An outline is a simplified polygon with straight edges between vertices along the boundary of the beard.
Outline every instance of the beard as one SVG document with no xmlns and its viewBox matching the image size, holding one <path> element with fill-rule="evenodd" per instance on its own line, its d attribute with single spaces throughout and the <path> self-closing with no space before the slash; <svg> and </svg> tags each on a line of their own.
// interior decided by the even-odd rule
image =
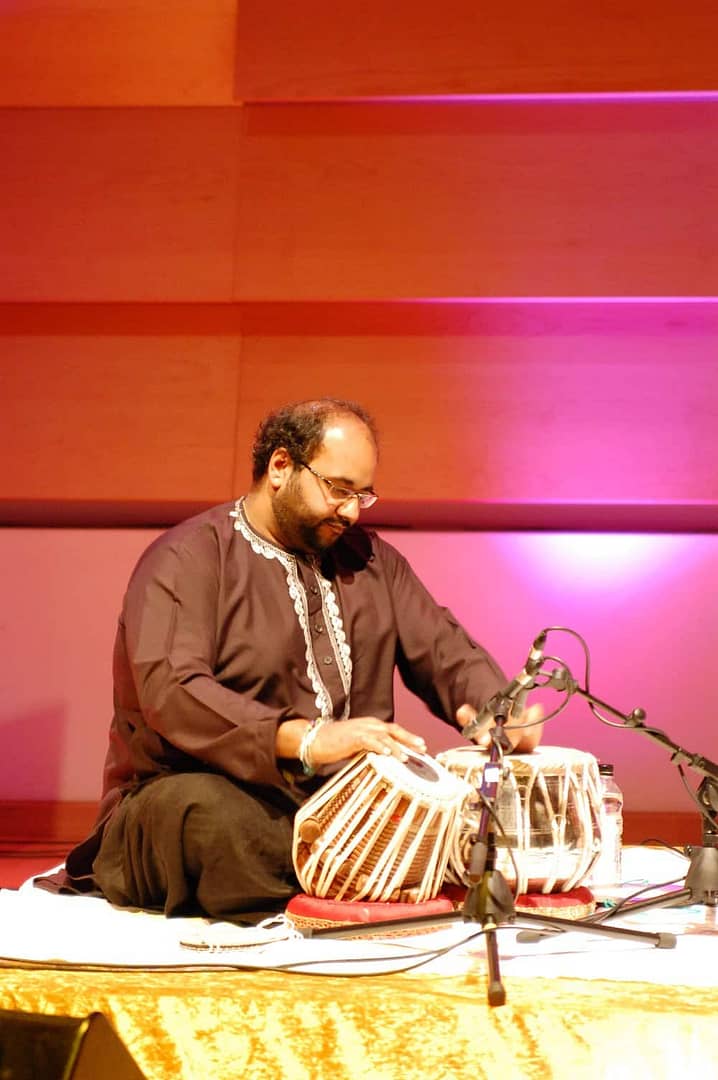
<svg viewBox="0 0 718 1080">
<path fill-rule="evenodd" d="M 319 516 L 312 512 L 303 499 L 297 479 L 292 478 L 286 488 L 274 495 L 272 502 L 273 512 L 283 544 L 288 550 L 310 554 L 320 555 L 334 545 L 351 522 L 337 514 Z"/>
</svg>

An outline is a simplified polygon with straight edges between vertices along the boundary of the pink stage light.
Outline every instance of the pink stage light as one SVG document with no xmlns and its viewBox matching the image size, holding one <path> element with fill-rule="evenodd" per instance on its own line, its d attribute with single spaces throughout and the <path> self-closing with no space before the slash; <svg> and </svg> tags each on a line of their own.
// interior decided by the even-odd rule
<svg viewBox="0 0 718 1080">
<path fill-rule="evenodd" d="M 658 575 L 664 588 L 672 574 L 680 572 L 694 545 L 695 537 L 689 535 L 620 533 L 561 533 L 504 535 L 502 541 L 505 551 L 518 564 L 532 567 L 539 579 L 551 582 L 552 590 L 570 589 L 573 595 L 601 592 L 607 588 L 618 587 L 629 590 L 644 589 L 647 581 L 654 583 Z"/>
</svg>

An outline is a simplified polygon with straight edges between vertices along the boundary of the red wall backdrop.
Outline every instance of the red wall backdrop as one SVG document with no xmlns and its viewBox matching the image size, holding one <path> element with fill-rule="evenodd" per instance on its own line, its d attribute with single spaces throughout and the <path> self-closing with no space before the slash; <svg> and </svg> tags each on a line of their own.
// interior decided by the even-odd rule
<svg viewBox="0 0 718 1080">
<path fill-rule="evenodd" d="M 423 576 L 441 591 L 439 530 L 460 529 L 468 553 L 501 536 L 507 553 L 518 535 L 539 553 L 547 538 L 571 531 L 580 569 L 571 584 L 539 558 L 532 580 L 546 579 L 545 607 L 521 613 L 514 567 L 482 595 L 497 625 L 499 658 L 511 668 L 558 599 L 599 579 L 603 589 L 575 612 L 621 659 L 627 705 L 646 642 L 619 620 L 593 627 L 591 613 L 604 595 L 634 595 L 617 543 L 681 533 L 711 542 L 718 527 L 718 84 L 718 8 L 705 0 L 600 5 L 366 0 L 362 5 L 218 0 L 137 3 L 6 0 L 0 7 L 0 519 L 13 560 L 36 548 L 17 544 L 18 525 L 50 544 L 58 525 L 81 530 L 80 548 L 61 567 L 83 592 L 82 563 L 102 528 L 153 528 L 244 490 L 251 433 L 267 408 L 289 399 L 327 393 L 358 398 L 375 412 L 384 437 L 376 524 L 420 529 Z M 671 546 L 672 558 L 651 562 L 651 587 L 635 595 L 675 598 L 678 641 L 669 621 L 653 640 L 696 685 L 715 626 L 711 559 L 691 563 L 691 590 L 679 592 L 680 569 L 696 550 Z M 5 668 L 0 737 L 9 749 L 18 742 L 18 710 L 27 714 L 27 670 Z M 22 655 L 31 655 L 34 630 L 24 621 L 22 590 L 6 589 L 0 632 L 16 644 L 15 626 L 27 626 Z M 88 722 L 76 680 L 63 709 L 76 733 Z M 79 608 L 62 614 L 79 655 L 90 646 Z M 718 750 L 704 704 L 695 742 L 705 755 Z M 53 786 L 48 773 L 35 797 L 78 797 L 74 783 Z M 664 686 L 668 728 L 682 681 L 677 674 Z M 509 592 L 516 612 L 511 642 L 500 634 Z M 110 627 L 120 598 L 102 598 Z M 593 553 L 602 542 L 607 555 L 599 574 Z M 19 572 L 5 559 L 1 570 L 16 583 Z"/>
</svg>

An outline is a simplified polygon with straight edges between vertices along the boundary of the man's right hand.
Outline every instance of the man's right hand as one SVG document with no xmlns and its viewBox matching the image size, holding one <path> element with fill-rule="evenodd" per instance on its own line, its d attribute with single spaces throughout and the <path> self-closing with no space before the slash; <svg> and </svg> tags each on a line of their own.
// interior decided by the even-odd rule
<svg viewBox="0 0 718 1080">
<path fill-rule="evenodd" d="M 366 716 L 321 724 L 312 740 L 310 758 L 314 768 L 338 762 L 364 752 L 372 752 L 394 756 L 403 761 L 407 760 L 407 748 L 423 755 L 427 748 L 424 739 L 396 723 L 383 721 L 375 717 Z M 306 720 L 289 720 L 281 724 L 277 732 L 277 757 L 297 757 L 302 739 L 308 729 Z"/>
<path fill-rule="evenodd" d="M 403 761 L 407 760 L 406 748 L 422 754 L 426 752 L 425 740 L 394 722 L 385 722 L 371 716 L 352 718 L 344 721 L 322 724 L 312 743 L 311 755 L 314 767 L 337 762 L 363 752 L 372 752 L 394 756 Z"/>
</svg>

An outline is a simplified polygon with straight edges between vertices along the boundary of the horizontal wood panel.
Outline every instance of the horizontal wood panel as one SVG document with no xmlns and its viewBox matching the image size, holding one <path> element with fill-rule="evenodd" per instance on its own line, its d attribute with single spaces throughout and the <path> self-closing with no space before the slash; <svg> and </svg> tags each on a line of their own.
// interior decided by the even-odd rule
<svg viewBox="0 0 718 1080">
<path fill-rule="evenodd" d="M 376 488 L 388 502 L 521 504 L 532 514 L 535 528 L 543 504 L 634 504 L 715 503 L 718 499 L 718 364 L 718 305 L 536 305 L 455 306 L 463 334 L 416 333 L 408 319 L 404 331 L 389 332 L 376 321 L 361 332 L 323 331 L 319 304 L 314 332 L 276 334 L 247 317 L 243 341 L 236 488 L 241 489 L 247 476 L 251 435 L 264 412 L 285 400 L 328 394 L 361 400 L 377 417 L 383 443 Z M 442 314 L 449 320 L 451 305 Z"/>
<path fill-rule="evenodd" d="M 16 4 L 3 11 L 0 39 L 0 105 L 21 106 L 225 105 L 237 100 L 277 100 L 501 94 L 687 91 L 716 89 L 718 13 L 707 0 L 681 4 L 673 0 L 657 5 L 640 0 L 608 9 L 556 1 L 538 6 L 523 0 L 508 7 L 457 0 L 434 6 L 401 0 L 389 5 L 382 0 L 342 6 L 319 0 L 299 6 L 280 0 L 268 5 L 260 0 L 180 0 L 169 8 L 158 0 L 129 4 L 112 0 L 66 3 L 61 0 L 36 0 L 31 4 Z"/>
<path fill-rule="evenodd" d="M 237 171 L 236 111 L 229 109 L 109 109 L 0 109 L 0 143 L 3 149 L 0 177 L 0 301 L 229 300 L 234 256 Z"/>
<path fill-rule="evenodd" d="M 718 101 L 667 101 L 458 104 L 257 106 L 244 109 L 239 251 L 235 296 L 239 299 L 388 299 L 440 297 L 567 296 L 698 296 L 718 294 L 718 219 L 714 213 L 718 192 Z"/>
<path fill-rule="evenodd" d="M 378 335 L 402 337 L 427 336 L 454 337 L 549 336 L 566 333 L 608 338 L 628 332 L 667 335 L 677 341 L 718 335 L 718 298 L 590 299 L 536 299 L 362 302 L 324 302 L 144 303 L 0 303 L 0 336 L 42 337 L 85 336 L 129 337 L 142 335 L 182 337 L 328 337 L 374 338 Z"/>
<path fill-rule="evenodd" d="M 434 297 L 712 295 L 718 293 L 718 221 L 713 213 L 718 187 L 717 101 L 476 105 L 272 106 L 247 108 L 243 134 L 239 110 L 0 110 L 0 138 L 7 153 L 0 176 L 0 198 L 5 209 L 0 228 L 0 301 L 188 301 L 429 298 Z"/>
<path fill-rule="evenodd" d="M 612 533 L 691 534 L 718 533 L 718 502 L 693 501 L 631 502 L 614 503 L 602 501 L 522 502 L 475 500 L 471 502 L 438 498 L 393 499 L 382 496 L 381 502 L 365 514 L 363 522 L 373 528 L 421 529 L 427 532 L 438 531 L 511 532 Z M 229 496 L 189 500 L 170 500 L 159 495 L 152 500 L 129 497 L 76 499 L 72 498 L 0 498 L 0 526 L 67 528 L 165 528 L 203 511 Z M 248 487 L 247 483 L 232 489 L 232 496 Z"/>
<path fill-rule="evenodd" d="M 255 0 L 239 4 L 238 93 L 244 100 L 512 93 L 554 93 L 716 89 L 718 80 L 718 10 L 707 0 L 666 0 L 658 4 L 643 0 L 617 4 L 584 4 L 563 0 L 535 3 L 523 0 L 507 5 L 460 0 L 429 4 L 408 0 L 369 0 L 359 5 L 338 5 L 330 0 L 312 0 L 299 6 L 289 0 L 275 0 L 269 5 Z"/>
<path fill-rule="evenodd" d="M 0 335 L 11 335 L 35 337 L 52 336 L 98 336 L 123 337 L 139 335 L 200 337 L 229 335 L 238 337 L 241 331 L 241 323 L 248 309 L 246 305 L 223 303 L 175 303 L 171 302 L 151 303 L 42 303 L 24 302 L 20 303 L 0 303 Z"/>
<path fill-rule="evenodd" d="M 165 525 L 248 488 L 250 446 L 257 423 L 267 410 L 290 400 L 325 394 L 356 398 L 376 413 L 383 438 L 378 484 L 382 499 L 366 518 L 376 524 L 430 528 L 715 531 L 718 526 L 718 364 L 718 302 L 481 303 L 153 305 L 0 305 L 0 450 L 5 466 L 0 483 L 0 521 L 11 524 Z"/>
<path fill-rule="evenodd" d="M 174 0 L 171 5 L 155 0 L 129 3 L 118 0 L 35 0 L 31 3 L 3 4 L 0 38 L 0 106 L 80 106 L 230 104 L 233 98 L 235 69 L 236 0 Z"/>
<path fill-rule="evenodd" d="M 675 846 L 688 844 L 698 846 L 702 841 L 701 817 L 696 813 L 666 813 L 626 810 L 623 817 L 623 844 L 641 844 L 649 840 L 656 841 Z"/>
<path fill-rule="evenodd" d="M 103 503 L 128 500 L 223 500 L 231 496 L 236 403 L 238 341 L 228 338 L 44 336 L 2 338 L 3 361 L 0 371 L 0 458 L 3 462 L 0 485 L 3 500 L 86 500 Z"/>
<path fill-rule="evenodd" d="M 0 851 L 18 850 L 23 842 L 31 850 L 46 844 L 60 845 L 76 843 L 88 834 L 97 815 L 98 804 L 93 802 L 38 800 L 7 800 L 0 802 Z"/>
</svg>

